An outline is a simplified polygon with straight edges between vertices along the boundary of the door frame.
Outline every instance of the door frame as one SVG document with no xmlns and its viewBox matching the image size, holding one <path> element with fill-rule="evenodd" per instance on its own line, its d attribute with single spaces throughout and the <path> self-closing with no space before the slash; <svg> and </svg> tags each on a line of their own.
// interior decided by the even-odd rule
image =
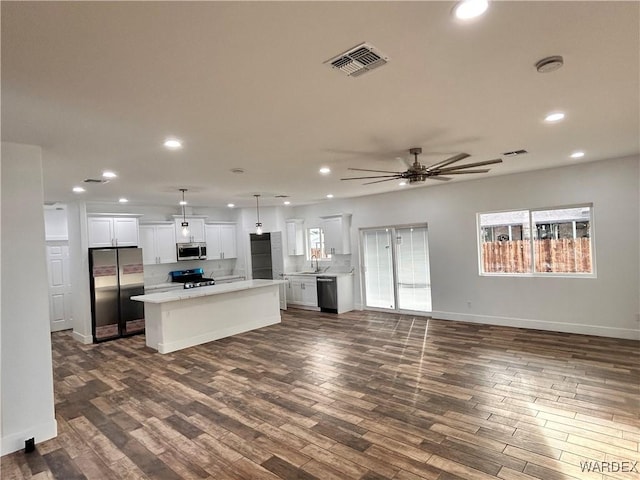
<svg viewBox="0 0 640 480">
<path fill-rule="evenodd" d="M 414 228 L 425 228 L 428 236 L 428 222 L 418 222 L 420 223 L 397 224 L 391 225 L 359 227 L 359 238 L 360 246 L 359 250 L 360 274 L 360 280 L 362 300 L 362 308 L 370 311 L 391 312 L 396 313 L 430 317 L 433 309 L 433 304 L 431 311 L 424 311 L 408 310 L 399 308 L 399 302 L 397 262 L 397 248 L 395 232 L 399 229 Z M 396 308 L 371 307 L 367 306 L 366 289 L 364 251 L 364 236 L 366 231 L 374 231 L 376 230 L 392 230 L 391 235 L 391 255 L 393 282 L 394 302 Z M 427 259 L 430 259 L 429 250 L 427 246 Z"/>
</svg>

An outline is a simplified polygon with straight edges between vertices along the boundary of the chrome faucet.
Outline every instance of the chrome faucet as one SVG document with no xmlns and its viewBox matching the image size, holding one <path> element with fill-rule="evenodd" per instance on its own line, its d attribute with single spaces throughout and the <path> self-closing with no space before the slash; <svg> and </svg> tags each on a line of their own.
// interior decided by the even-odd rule
<svg viewBox="0 0 640 480">
<path fill-rule="evenodd" d="M 313 261 L 315 257 L 316 263 L 316 267 L 314 271 L 317 272 L 321 271 L 320 270 L 319 266 L 319 262 L 318 258 L 315 254 L 311 256 L 311 267 L 313 270 Z"/>
</svg>

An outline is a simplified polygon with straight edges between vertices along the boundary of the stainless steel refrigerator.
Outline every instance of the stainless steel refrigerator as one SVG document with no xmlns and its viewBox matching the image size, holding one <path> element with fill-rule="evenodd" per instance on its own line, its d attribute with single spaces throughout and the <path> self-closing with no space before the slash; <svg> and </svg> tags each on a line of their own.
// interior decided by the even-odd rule
<svg viewBox="0 0 640 480">
<path fill-rule="evenodd" d="M 144 303 L 130 300 L 131 296 L 144 294 L 144 283 L 142 249 L 133 247 L 122 247 L 118 248 L 89 248 L 89 261 L 91 296 L 92 324 L 92 330 L 94 342 L 98 342 L 144 332 Z"/>
</svg>

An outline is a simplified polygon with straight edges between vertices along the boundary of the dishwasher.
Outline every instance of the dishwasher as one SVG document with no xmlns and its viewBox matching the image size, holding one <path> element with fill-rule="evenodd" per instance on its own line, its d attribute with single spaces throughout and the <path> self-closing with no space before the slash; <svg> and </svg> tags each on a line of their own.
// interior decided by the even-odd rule
<svg viewBox="0 0 640 480">
<path fill-rule="evenodd" d="M 318 306 L 322 312 L 337 313 L 338 309 L 337 292 L 337 278 L 329 276 L 317 276 L 317 288 Z"/>
</svg>

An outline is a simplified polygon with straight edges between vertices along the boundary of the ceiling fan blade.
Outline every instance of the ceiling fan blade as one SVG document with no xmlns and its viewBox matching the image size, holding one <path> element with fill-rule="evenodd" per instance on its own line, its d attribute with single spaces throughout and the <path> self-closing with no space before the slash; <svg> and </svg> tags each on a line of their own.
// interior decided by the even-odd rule
<svg viewBox="0 0 640 480">
<path fill-rule="evenodd" d="M 458 171 L 456 170 L 438 171 L 438 175 L 450 175 L 463 174 L 482 173 L 486 173 L 490 171 L 489 169 L 479 169 L 475 170 L 466 170 Z"/>
<path fill-rule="evenodd" d="M 450 170 L 456 170 L 475 167 L 489 165 L 493 164 L 502 163 L 502 159 L 493 159 L 495 160 L 490 160 L 461 165 L 448 167 L 449 168 L 438 168 L 437 170 L 442 172 Z"/>
<path fill-rule="evenodd" d="M 382 180 L 375 181 L 371 182 L 363 183 L 363 185 L 367 185 L 377 183 L 385 182 L 395 180 L 403 177 L 397 177 L 395 178 L 390 178 Z"/>
<path fill-rule="evenodd" d="M 402 176 L 400 175 L 380 175 L 378 176 L 374 176 L 354 177 L 342 178 L 339 180 L 350 180 L 361 179 L 382 178 L 386 178 L 391 177 L 391 179 L 396 178 L 402 178 Z"/>
<path fill-rule="evenodd" d="M 437 169 L 464 159 L 469 157 L 470 155 L 466 153 L 461 153 L 440 162 L 434 164 L 427 167 L 426 166 L 427 170 L 432 170 Z"/>
<path fill-rule="evenodd" d="M 348 168 L 348 170 L 360 171 L 375 172 L 382 173 L 386 173 L 401 174 L 402 172 L 393 171 L 373 170 L 369 169 L 353 168 Z"/>
</svg>

